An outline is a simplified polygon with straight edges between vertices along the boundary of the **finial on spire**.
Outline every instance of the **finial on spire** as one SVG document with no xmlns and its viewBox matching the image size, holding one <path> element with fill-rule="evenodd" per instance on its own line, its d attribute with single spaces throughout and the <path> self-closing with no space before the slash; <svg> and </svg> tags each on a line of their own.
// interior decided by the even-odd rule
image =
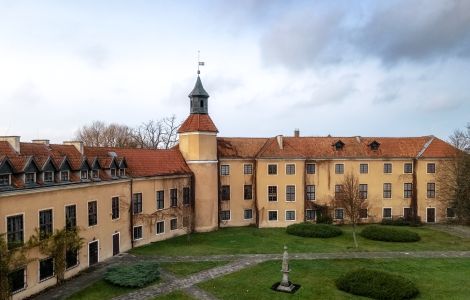
<svg viewBox="0 0 470 300">
<path fill-rule="evenodd" d="M 200 71 L 200 66 L 204 66 L 205 64 L 204 62 L 200 61 L 200 52 L 198 49 L 198 64 L 197 73 L 199 77 Z"/>
</svg>

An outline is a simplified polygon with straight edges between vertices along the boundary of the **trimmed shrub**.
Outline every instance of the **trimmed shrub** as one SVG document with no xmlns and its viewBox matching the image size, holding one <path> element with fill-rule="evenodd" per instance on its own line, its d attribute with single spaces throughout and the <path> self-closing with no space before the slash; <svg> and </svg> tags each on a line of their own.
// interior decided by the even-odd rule
<svg viewBox="0 0 470 300">
<path fill-rule="evenodd" d="M 321 214 L 317 216 L 316 221 L 317 224 L 331 224 L 333 223 L 333 219 L 330 215 L 326 214 Z"/>
<path fill-rule="evenodd" d="M 105 280 L 115 285 L 126 287 L 142 287 L 159 279 L 159 268 L 158 263 L 152 262 L 142 262 L 127 266 L 119 266 L 108 269 L 104 277 Z"/>
<path fill-rule="evenodd" d="M 304 222 L 306 223 L 294 224 L 291 225 L 286 228 L 286 232 L 293 235 L 305 237 L 325 238 L 329 238 L 338 236 L 342 234 L 342 230 L 336 226 L 325 224 L 315 224 Z"/>
<path fill-rule="evenodd" d="M 381 224 L 384 225 L 401 226 L 410 226 L 411 224 L 411 222 L 406 220 L 402 217 L 400 217 L 396 219 L 382 219 Z"/>
<path fill-rule="evenodd" d="M 420 240 L 420 236 L 416 233 L 405 229 L 397 228 L 393 228 L 382 226 L 373 225 L 367 227 L 361 231 L 360 235 L 365 238 L 372 240 L 392 242 L 415 242 Z"/>
<path fill-rule="evenodd" d="M 364 269 L 358 269 L 346 273 L 336 280 L 336 287 L 341 290 L 351 294 L 369 297 L 375 299 L 393 300 L 404 299 L 411 299 L 415 297 L 419 294 L 419 290 L 413 282 L 401 276 L 381 271 Z"/>
</svg>

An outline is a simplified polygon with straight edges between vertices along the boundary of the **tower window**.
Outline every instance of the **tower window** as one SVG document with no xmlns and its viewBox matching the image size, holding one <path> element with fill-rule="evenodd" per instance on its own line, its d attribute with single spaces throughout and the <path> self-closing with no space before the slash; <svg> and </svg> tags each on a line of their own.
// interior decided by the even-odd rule
<svg viewBox="0 0 470 300">
<path fill-rule="evenodd" d="M 204 106 L 204 102 L 202 99 L 200 102 L 200 107 L 203 108 Z"/>
</svg>

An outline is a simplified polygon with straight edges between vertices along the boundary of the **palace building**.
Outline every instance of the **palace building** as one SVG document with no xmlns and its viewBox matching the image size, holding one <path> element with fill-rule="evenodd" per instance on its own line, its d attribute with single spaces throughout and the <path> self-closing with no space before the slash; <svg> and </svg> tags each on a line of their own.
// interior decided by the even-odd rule
<svg viewBox="0 0 470 300">
<path fill-rule="evenodd" d="M 209 94 L 205 90 L 198 75 L 194 89 L 190 92 L 190 114 L 179 129 L 179 144 L 171 150 L 87 147 L 79 141 L 51 144 L 47 139 L 22 142 L 18 136 L 0 137 L 0 233 L 4 233 L 9 247 L 25 243 L 35 231 L 47 234 L 57 229 L 78 227 L 85 243 L 79 251 L 67 254 L 65 277 L 68 278 L 97 263 L 134 247 L 184 234 L 193 230 L 200 232 L 216 230 L 220 227 L 233 226 L 283 227 L 298 222 L 313 221 L 322 214 L 329 214 L 337 223 L 348 222 L 344 209 L 333 205 L 334 194 L 339 192 L 345 174 L 352 173 L 358 177 L 361 196 L 368 199 L 369 206 L 361 212 L 362 222 L 375 222 L 400 217 L 408 218 L 414 213 L 427 223 L 443 222 L 454 216 L 453 211 L 446 203 L 444 195 L 440 195 L 436 172 L 456 152 L 452 146 L 433 136 L 411 137 L 303 137 L 297 129 L 292 136 L 279 136 L 264 138 L 242 138 L 218 137 L 218 131 L 209 114 L 208 105 Z M 34 259 L 10 274 L 15 300 L 35 294 L 56 283 L 53 261 L 33 249 L 29 254 Z"/>
</svg>

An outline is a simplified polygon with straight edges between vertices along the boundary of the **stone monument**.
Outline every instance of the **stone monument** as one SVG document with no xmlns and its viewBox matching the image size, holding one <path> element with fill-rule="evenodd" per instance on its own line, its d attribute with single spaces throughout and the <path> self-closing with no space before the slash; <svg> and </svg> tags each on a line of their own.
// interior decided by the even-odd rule
<svg viewBox="0 0 470 300">
<path fill-rule="evenodd" d="M 277 283 L 272 286 L 272 289 L 277 291 L 289 293 L 293 293 L 298 289 L 300 288 L 300 285 L 294 284 L 289 281 L 289 274 L 290 270 L 289 268 L 288 257 L 287 246 L 284 246 L 284 250 L 282 263 L 282 267 L 281 271 L 282 273 L 282 277 L 281 281 Z"/>
</svg>

